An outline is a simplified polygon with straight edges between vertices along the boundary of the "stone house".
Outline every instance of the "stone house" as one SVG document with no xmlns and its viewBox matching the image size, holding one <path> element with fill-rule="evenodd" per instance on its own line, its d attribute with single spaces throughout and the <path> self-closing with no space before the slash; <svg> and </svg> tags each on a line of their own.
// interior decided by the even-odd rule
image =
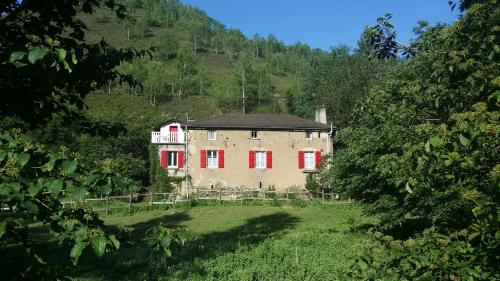
<svg viewBox="0 0 500 281">
<path fill-rule="evenodd" d="M 335 132 L 333 125 L 326 124 L 326 111 L 322 108 L 316 111 L 316 121 L 309 120 L 289 115 L 261 114 L 231 115 L 225 115 L 205 120 L 182 123 L 176 120 L 170 120 L 154 128 L 152 134 L 152 144 L 158 144 L 158 148 L 161 167 L 167 169 L 170 176 L 177 176 L 186 178 L 181 189 L 185 195 L 192 187 L 216 188 L 223 187 L 275 188 L 278 192 L 283 192 L 290 186 L 305 186 L 307 174 L 314 173 L 321 162 L 321 158 L 332 153 L 332 139 Z"/>
</svg>

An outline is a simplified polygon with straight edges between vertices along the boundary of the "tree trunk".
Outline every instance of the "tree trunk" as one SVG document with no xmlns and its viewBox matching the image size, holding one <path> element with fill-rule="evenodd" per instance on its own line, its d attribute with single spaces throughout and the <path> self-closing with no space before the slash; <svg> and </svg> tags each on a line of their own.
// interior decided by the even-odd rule
<svg viewBox="0 0 500 281">
<path fill-rule="evenodd" d="M 242 108 L 243 110 L 243 114 L 245 114 L 245 71 L 243 68 L 242 73 L 242 98 L 243 104 Z"/>
</svg>

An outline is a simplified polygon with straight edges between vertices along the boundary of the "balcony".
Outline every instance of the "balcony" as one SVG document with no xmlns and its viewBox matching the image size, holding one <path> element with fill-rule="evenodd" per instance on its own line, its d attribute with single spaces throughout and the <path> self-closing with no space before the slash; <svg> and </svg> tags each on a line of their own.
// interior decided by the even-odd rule
<svg viewBox="0 0 500 281">
<path fill-rule="evenodd" d="M 184 135 L 183 133 L 173 132 L 169 132 L 161 134 L 162 133 L 153 131 L 151 137 L 151 143 L 156 144 L 178 143 L 183 143 L 184 141 Z"/>
</svg>

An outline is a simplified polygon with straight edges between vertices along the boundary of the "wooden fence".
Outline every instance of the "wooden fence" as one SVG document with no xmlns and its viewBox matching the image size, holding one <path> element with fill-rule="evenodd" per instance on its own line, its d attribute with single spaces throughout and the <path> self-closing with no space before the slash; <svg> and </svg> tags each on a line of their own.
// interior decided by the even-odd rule
<svg viewBox="0 0 500 281">
<path fill-rule="evenodd" d="M 196 187 L 191 190 L 189 197 L 185 197 L 180 194 L 175 192 L 165 193 L 156 192 L 144 193 L 131 193 L 127 195 L 111 196 L 105 196 L 97 198 L 85 198 L 84 204 L 95 211 L 104 212 L 108 214 L 115 209 L 128 209 L 128 213 L 132 213 L 134 207 L 139 206 L 170 205 L 174 206 L 179 203 L 195 200 L 210 200 L 215 201 L 221 204 L 226 201 L 229 202 L 239 202 L 242 206 L 245 201 L 261 201 L 265 203 L 271 201 L 283 201 L 288 202 L 294 200 L 315 200 L 323 204 L 327 204 L 335 201 L 339 199 L 339 195 L 335 193 L 300 191 L 302 190 L 286 190 L 286 192 L 281 192 L 257 189 L 231 188 L 220 188 L 216 189 Z M 78 203 L 74 201 L 63 201 L 63 204 L 70 206 Z M 2 211 L 9 211 L 9 208 L 2 208 Z"/>
</svg>

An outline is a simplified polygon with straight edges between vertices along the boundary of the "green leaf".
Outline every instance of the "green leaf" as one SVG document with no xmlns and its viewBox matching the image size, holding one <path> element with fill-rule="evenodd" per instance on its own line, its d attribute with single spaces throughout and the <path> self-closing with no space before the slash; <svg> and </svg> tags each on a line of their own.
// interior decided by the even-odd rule
<svg viewBox="0 0 500 281">
<path fill-rule="evenodd" d="M 85 188 L 81 186 L 74 186 L 72 192 L 72 196 L 73 200 L 77 201 L 78 202 L 82 202 L 85 200 L 85 196 L 87 192 Z"/>
<path fill-rule="evenodd" d="M 28 55 L 28 59 L 30 63 L 34 64 L 37 61 L 45 57 L 46 53 L 45 49 L 41 47 L 37 46 L 32 49 L 31 50 Z"/>
<path fill-rule="evenodd" d="M 432 152 L 431 151 L 430 144 L 430 142 L 426 142 L 424 146 L 425 147 L 425 151 L 428 153 Z"/>
<path fill-rule="evenodd" d="M 72 174 L 76 171 L 77 167 L 77 163 L 76 161 L 64 160 L 61 166 L 61 169 L 68 174 Z"/>
<path fill-rule="evenodd" d="M 63 187 L 63 180 L 61 179 L 57 179 L 52 182 L 49 187 L 51 194 L 53 198 L 57 198 L 57 197 L 62 189 Z"/>
<path fill-rule="evenodd" d="M 114 245 L 115 249 L 119 249 L 120 245 L 119 239 L 118 241 L 115 236 L 116 235 L 109 235 L 108 237 L 113 244 L 113 247 Z"/>
<path fill-rule="evenodd" d="M 360 259 L 357 263 L 361 270 L 365 270 L 369 268 L 368 267 L 367 263 Z"/>
<path fill-rule="evenodd" d="M 82 241 L 86 239 L 87 237 L 88 227 L 86 226 L 81 226 L 73 232 L 74 239 L 77 241 Z"/>
<path fill-rule="evenodd" d="M 460 143 L 464 146 L 468 146 L 470 143 L 470 139 L 467 138 L 461 134 L 459 136 Z"/>
<path fill-rule="evenodd" d="M 0 222 L 0 238 L 4 235 L 6 231 L 5 228 L 6 230 L 6 224 L 8 224 L 4 221 Z"/>
<path fill-rule="evenodd" d="M 496 43 L 493 47 L 493 48 L 496 53 L 500 53 L 500 48 Z"/>
<path fill-rule="evenodd" d="M 72 59 L 72 63 L 74 64 L 78 64 L 76 63 L 78 62 L 75 54 L 72 54 L 71 59 Z"/>
<path fill-rule="evenodd" d="M 0 162 L 1 160 L 2 162 L 7 154 L 7 152 L 3 150 L 0 150 Z"/>
<path fill-rule="evenodd" d="M 36 205 L 30 201 L 25 201 L 21 203 L 21 206 L 26 209 L 30 212 L 34 214 L 38 214 L 38 210 L 39 210 L 37 205 Z"/>
<path fill-rule="evenodd" d="M 163 250 L 167 256 L 170 256 L 169 253 L 171 254 L 170 250 L 169 249 L 170 246 L 172 241 L 172 238 L 168 235 L 163 234 L 161 240 L 160 239 L 160 244 Z"/>
<path fill-rule="evenodd" d="M 25 57 L 26 53 L 27 52 L 20 51 L 16 51 L 18 52 L 13 52 L 10 57 L 9 62 L 13 63 L 23 59 Z"/>
<path fill-rule="evenodd" d="M 41 186 L 37 184 L 32 184 L 28 187 L 28 191 L 31 196 L 36 196 L 41 189 Z"/>
<path fill-rule="evenodd" d="M 61 48 L 56 48 L 54 51 L 54 53 L 56 57 L 59 61 L 63 61 L 65 58 L 67 53 L 66 50 L 65 50 Z"/>
<path fill-rule="evenodd" d="M 443 144 L 443 140 L 437 136 L 434 136 L 430 138 L 430 143 L 433 147 L 437 147 L 438 148 L 442 146 Z"/>
<path fill-rule="evenodd" d="M 73 247 L 70 253 L 70 256 L 74 265 L 78 264 L 78 260 L 81 255 L 83 250 L 86 246 L 85 243 L 81 242 L 77 242 Z"/>
<path fill-rule="evenodd" d="M 405 189 L 409 192 L 407 193 L 411 193 L 409 194 L 413 193 L 413 191 L 410 187 L 410 185 L 408 181 L 405 186 Z"/>
<path fill-rule="evenodd" d="M 30 155 L 26 153 L 20 153 L 15 155 L 15 160 L 16 164 L 22 167 L 26 165 L 30 158 Z"/>
<path fill-rule="evenodd" d="M 94 237 L 91 242 L 92 249 L 93 249 L 95 254 L 99 257 L 100 257 L 104 254 L 106 247 L 106 239 L 104 236 L 100 235 L 95 237 Z"/>
<path fill-rule="evenodd" d="M 83 185 L 87 186 L 92 185 L 93 185 L 98 178 L 98 176 L 93 174 L 89 174 L 85 179 L 83 183 Z"/>
</svg>

